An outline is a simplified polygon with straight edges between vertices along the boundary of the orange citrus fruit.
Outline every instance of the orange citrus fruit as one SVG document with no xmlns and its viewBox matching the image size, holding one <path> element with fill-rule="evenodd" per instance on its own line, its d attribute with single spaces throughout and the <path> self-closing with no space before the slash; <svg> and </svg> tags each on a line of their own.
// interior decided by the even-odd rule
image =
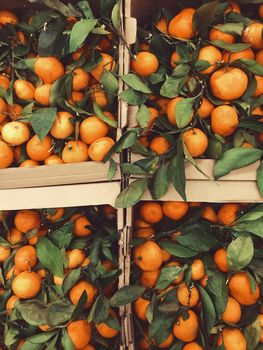
<svg viewBox="0 0 263 350">
<path fill-rule="evenodd" d="M 34 229 L 35 229 L 39 230 L 41 226 L 41 218 L 39 212 L 32 210 L 21 210 L 16 213 L 14 220 L 14 223 L 17 229 L 24 233 L 26 233 Z"/>
<path fill-rule="evenodd" d="M 180 201 L 164 201 L 162 205 L 162 210 L 164 215 L 173 220 L 177 220 L 175 221 L 182 219 L 187 213 L 189 209 L 189 207 L 188 203 Z"/>
<path fill-rule="evenodd" d="M 46 83 L 51 84 L 64 75 L 65 72 L 62 63 L 55 57 L 38 57 L 35 62 L 34 66 L 34 70 L 37 76 Z"/>
<path fill-rule="evenodd" d="M 52 154 L 52 140 L 49 136 L 45 136 L 43 140 L 41 141 L 37 135 L 35 135 L 27 142 L 26 149 L 28 155 L 32 160 L 39 161 L 43 161 L 47 158 Z"/>
<path fill-rule="evenodd" d="M 218 344 L 219 346 L 223 344 L 226 350 L 237 350 L 235 349 L 242 350 L 246 350 L 247 348 L 247 344 L 246 340 L 244 336 L 240 330 L 235 328 L 224 328 L 218 340 Z"/>
<path fill-rule="evenodd" d="M 38 295 L 41 289 L 41 278 L 38 273 L 35 272 L 23 271 L 16 276 L 12 282 L 12 289 L 14 293 L 18 298 L 25 299 L 32 299 Z"/>
<path fill-rule="evenodd" d="M 71 135 L 72 135 L 75 129 L 74 126 L 74 116 L 68 112 L 64 111 L 59 111 L 61 112 L 58 112 L 57 116 L 54 122 L 50 131 L 50 133 L 54 138 L 61 139 L 65 139 Z"/>
<path fill-rule="evenodd" d="M 131 63 L 131 68 L 134 72 L 140 76 L 149 76 L 157 71 L 159 67 L 159 62 L 156 56 L 152 53 L 145 51 L 139 51 L 136 56 L 136 60 L 132 60 Z"/>
<path fill-rule="evenodd" d="M 163 261 L 162 256 L 162 252 L 158 244 L 152 241 L 148 241 L 134 248 L 134 257 L 136 265 L 142 270 L 145 271 L 152 271 L 157 270 L 161 266 Z"/>
<path fill-rule="evenodd" d="M 113 139 L 109 137 L 102 137 L 95 140 L 95 141 L 91 143 L 89 148 L 88 150 L 88 154 L 91 160 L 98 162 L 101 162 L 113 146 L 115 143 Z"/>
<path fill-rule="evenodd" d="M 107 135 L 109 131 L 109 128 L 107 124 L 97 117 L 95 116 L 91 116 L 87 118 L 80 124 L 80 136 L 81 140 L 87 144 L 91 144 L 92 143 L 98 139 Z"/>
<path fill-rule="evenodd" d="M 180 316 L 175 324 L 174 323 L 173 329 L 173 333 L 176 338 L 185 342 L 192 342 L 197 337 L 198 329 L 198 318 L 196 314 L 196 313 L 191 310 L 188 311 L 189 316 L 185 321 L 182 316 Z"/>
<path fill-rule="evenodd" d="M 211 128 L 214 133 L 224 137 L 227 137 L 233 134 L 236 130 L 239 123 L 239 120 L 238 115 L 234 107 L 227 105 L 222 105 L 217 107 L 212 111 L 211 118 Z"/>
<path fill-rule="evenodd" d="M 67 327 L 67 331 L 70 338 L 76 350 L 79 350 L 86 346 L 89 342 L 91 338 L 92 330 L 92 329 L 89 323 L 85 320 L 78 320 L 71 322 Z"/>
<path fill-rule="evenodd" d="M 168 34 L 171 36 L 176 37 L 182 39 L 189 39 L 193 38 L 194 34 L 193 25 L 192 26 L 193 16 L 195 12 L 195 9 L 191 8 L 186 8 L 182 10 L 169 22 L 168 30 Z"/>
<path fill-rule="evenodd" d="M 85 291 L 87 295 L 87 301 L 85 305 L 86 308 L 90 308 L 93 304 L 95 300 L 95 298 L 98 292 L 97 288 L 92 284 L 86 281 L 81 281 L 76 284 L 70 289 L 69 295 L 71 302 L 75 305 L 77 305 L 81 297 L 83 292 Z"/>
<path fill-rule="evenodd" d="M 208 146 L 208 139 L 204 132 L 198 128 L 191 128 L 183 133 L 183 140 L 186 147 L 188 151 L 192 157 L 198 157 L 202 155 L 206 150 Z"/>
<path fill-rule="evenodd" d="M 224 322 L 234 324 L 238 323 L 241 317 L 241 309 L 240 305 L 234 298 L 230 297 L 229 296 L 225 311 L 224 312 L 221 317 L 221 318 Z"/>
<path fill-rule="evenodd" d="M 84 142 L 80 141 L 69 141 L 64 148 L 62 152 L 62 159 L 64 163 L 75 163 L 87 161 L 89 157 L 88 151 L 88 147 Z"/>
<path fill-rule="evenodd" d="M 12 149 L 4 141 L 0 140 L 0 169 L 6 168 L 10 166 L 13 162 L 14 157 Z"/>
<path fill-rule="evenodd" d="M 155 224 L 161 221 L 163 217 L 163 215 L 162 208 L 160 204 L 156 202 L 145 202 L 140 206 L 139 213 L 140 216 L 146 223 Z"/>
<path fill-rule="evenodd" d="M 245 272 L 240 272 L 231 276 L 228 285 L 229 291 L 231 296 L 235 299 L 241 304 L 246 305 L 251 305 L 256 304 L 260 297 L 260 292 L 258 284 L 255 281 L 256 285 L 255 291 L 252 290 L 252 286 L 250 284 L 249 278 L 247 273 Z"/>
<path fill-rule="evenodd" d="M 12 121 L 12 122 L 5 124 L 2 129 L 1 132 L 2 137 L 5 142 L 11 145 L 13 145 L 17 146 L 22 144 L 29 140 L 30 136 L 30 131 L 28 127 L 23 123 L 18 121 Z"/>
</svg>

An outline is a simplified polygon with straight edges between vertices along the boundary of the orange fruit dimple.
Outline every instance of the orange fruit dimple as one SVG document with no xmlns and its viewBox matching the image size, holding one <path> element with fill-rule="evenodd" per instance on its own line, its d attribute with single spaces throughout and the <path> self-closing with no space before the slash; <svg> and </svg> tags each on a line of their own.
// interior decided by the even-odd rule
<svg viewBox="0 0 263 350">
<path fill-rule="evenodd" d="M 12 149 L 7 145 L 4 141 L 0 140 L 0 169 L 6 168 L 10 166 L 13 162 L 14 157 Z"/>
<path fill-rule="evenodd" d="M 193 18 L 195 11 L 195 9 L 191 8 L 186 8 L 181 11 L 169 22 L 168 31 L 169 35 L 182 39 L 189 39 L 193 38 L 194 34 L 193 26 L 192 24 Z"/>
<path fill-rule="evenodd" d="M 35 62 L 34 66 L 34 70 L 37 76 L 41 79 L 46 83 L 51 84 L 53 83 L 62 76 L 64 75 L 64 68 L 61 62 L 55 57 L 38 57 Z"/>
<path fill-rule="evenodd" d="M 19 79 L 17 80 L 16 80 L 14 84 L 14 88 L 16 95 L 19 99 L 26 100 L 33 100 L 35 96 L 35 89 L 34 85 L 30 82 L 25 80 Z"/>
<path fill-rule="evenodd" d="M 75 130 L 73 120 L 74 122 L 74 116 L 68 112 L 64 111 L 59 111 L 61 112 L 58 112 L 57 116 L 54 122 L 50 131 L 50 133 L 54 138 L 61 139 L 65 139 L 71 135 L 74 131 Z"/>
<path fill-rule="evenodd" d="M 188 203 L 180 201 L 164 201 L 162 204 L 162 208 L 164 215 L 173 220 L 175 220 L 177 221 L 182 219 L 187 213 L 189 209 L 189 207 Z"/>
<path fill-rule="evenodd" d="M 178 300 L 179 301 L 181 305 L 191 308 L 197 305 L 199 301 L 199 293 L 198 289 L 194 286 L 193 287 L 189 289 L 186 285 L 185 283 L 182 283 L 177 290 L 177 294 Z"/>
<path fill-rule="evenodd" d="M 173 329 L 173 333 L 176 338 L 185 342 L 189 342 L 193 341 L 197 337 L 198 329 L 198 318 L 196 314 L 196 313 L 191 310 L 188 311 L 189 316 L 188 319 L 184 320 L 182 316 L 180 316 L 175 324 L 174 323 Z"/>
<path fill-rule="evenodd" d="M 223 204 L 220 208 L 218 212 L 218 222 L 223 225 L 226 226 L 232 226 L 232 224 L 236 221 L 238 216 L 238 212 L 240 211 L 240 206 L 239 204 L 231 203 L 226 203 L 228 204 Z"/>
<path fill-rule="evenodd" d="M 241 69 L 232 67 L 228 67 L 228 69 L 222 68 L 213 73 L 210 79 L 210 85 L 213 95 L 222 100 L 227 101 L 240 98 L 246 90 L 248 85 L 248 77 Z"/>
<path fill-rule="evenodd" d="M 208 146 L 208 139 L 204 132 L 201 130 L 197 128 L 193 128 L 186 131 L 183 134 L 183 140 L 186 147 L 188 151 L 192 157 L 198 157 L 202 155 L 206 150 Z"/>
<path fill-rule="evenodd" d="M 81 140 L 87 144 L 90 144 L 98 139 L 107 135 L 109 131 L 109 128 L 107 124 L 97 117 L 95 116 L 91 116 L 87 118 L 80 124 L 80 136 Z"/>
<path fill-rule="evenodd" d="M 16 252 L 14 260 L 16 267 L 21 271 L 25 271 L 29 270 L 37 264 L 37 258 L 36 249 L 30 245 L 26 245 L 18 249 Z"/>
<path fill-rule="evenodd" d="M 43 85 L 36 87 L 35 91 L 35 95 L 34 97 L 36 101 L 42 105 L 46 106 L 50 106 L 50 98 L 52 86 L 52 84 L 43 84 Z"/>
<path fill-rule="evenodd" d="M 1 134 L 4 141 L 11 145 L 13 145 L 17 146 L 22 144 L 26 142 L 30 137 L 30 131 L 28 127 L 23 123 L 18 121 L 13 121 L 4 125 L 1 131 Z"/>
<path fill-rule="evenodd" d="M 199 116 L 203 119 L 210 117 L 210 116 L 212 112 L 215 108 L 215 106 L 205 97 L 203 97 L 201 103 L 200 107 L 198 108 L 198 112 Z"/>
<path fill-rule="evenodd" d="M 41 289 L 41 278 L 38 273 L 35 272 L 31 272 L 25 271 L 20 273 L 14 278 L 14 279 L 12 283 L 12 289 L 14 293 L 18 298 L 25 299 L 31 299 L 38 295 Z"/>
<path fill-rule="evenodd" d="M 135 71 L 138 75 L 143 76 L 148 76 L 154 73 L 158 70 L 159 66 L 159 62 L 156 56 L 152 53 L 145 51 L 139 51 L 136 56 L 136 60 L 132 60 L 131 63 L 131 69 Z"/>
<path fill-rule="evenodd" d="M 260 292 L 258 284 L 255 282 L 256 283 L 256 287 L 255 291 L 252 291 L 252 286 L 251 288 L 250 283 L 248 275 L 246 272 L 241 272 L 235 274 L 231 276 L 228 284 L 230 295 L 235 299 L 241 304 L 246 305 L 251 305 L 256 304 L 260 297 Z"/>
<path fill-rule="evenodd" d="M 238 323 L 241 317 L 241 309 L 240 305 L 234 298 L 230 297 L 229 296 L 225 311 L 224 312 L 221 317 L 224 322 L 234 324 Z"/>
<path fill-rule="evenodd" d="M 211 29 L 209 35 L 210 41 L 222 41 L 229 44 L 233 44 L 235 41 L 235 37 L 231 34 L 225 33 L 219 30 L 220 26 L 219 27 L 215 27 Z"/>
<path fill-rule="evenodd" d="M 74 91 L 79 91 L 84 89 L 88 87 L 90 79 L 90 76 L 88 72 L 87 72 L 82 68 L 77 68 L 73 70 L 73 79 L 72 86 Z"/>
<path fill-rule="evenodd" d="M 74 234 L 78 237 L 87 236 L 91 234 L 92 232 L 90 228 L 87 227 L 91 225 L 91 224 L 89 220 L 84 216 L 81 216 L 77 218 L 74 223 L 74 231 L 73 229 Z"/>
<path fill-rule="evenodd" d="M 70 338 L 76 350 L 80 350 L 88 344 L 91 338 L 92 330 L 90 324 L 85 320 L 78 320 L 70 323 L 67 327 L 67 331 Z"/>
<path fill-rule="evenodd" d="M 35 229 L 39 230 L 41 226 L 41 219 L 40 215 L 37 211 L 31 210 L 21 210 L 16 213 L 14 220 L 14 223 L 17 229 L 24 233 L 26 233 L 34 229 Z"/>
<path fill-rule="evenodd" d="M 223 248 L 221 248 L 217 250 L 214 255 L 214 261 L 218 269 L 223 272 L 226 273 L 230 270 L 229 269 L 227 261 L 227 253 L 225 249 Z"/>
<path fill-rule="evenodd" d="M 115 143 L 112 138 L 108 137 L 102 137 L 100 138 L 99 138 L 93 142 L 91 144 L 88 150 L 88 154 L 91 160 L 98 162 L 101 162 L 113 146 Z"/>
<path fill-rule="evenodd" d="M 85 291 L 87 295 L 87 301 L 85 306 L 86 308 L 90 308 L 93 304 L 95 300 L 95 296 L 97 295 L 98 291 L 96 287 L 92 284 L 86 281 L 81 281 L 76 284 L 70 289 L 69 295 L 71 302 L 75 305 L 77 305 L 80 299 L 83 292 Z"/>
<path fill-rule="evenodd" d="M 198 60 L 202 60 L 206 61 L 210 63 L 210 67 L 207 68 L 207 69 L 200 71 L 200 73 L 205 74 L 209 74 L 213 72 L 217 67 L 217 65 L 221 63 L 222 59 L 222 55 L 220 51 L 215 47 L 211 45 L 209 45 L 200 49 L 198 57 Z"/>
<path fill-rule="evenodd" d="M 145 271 L 150 271 L 157 270 L 161 266 L 163 261 L 162 256 L 162 252 L 158 244 L 154 242 L 150 241 L 148 241 L 134 248 L 134 257 L 136 265 L 142 270 Z"/>
<path fill-rule="evenodd" d="M 170 144 L 165 137 L 161 136 L 155 136 L 150 143 L 150 146 L 149 146 L 151 150 L 159 155 L 161 155 L 167 152 L 168 152 L 169 148 L 170 148 Z"/>
<path fill-rule="evenodd" d="M 253 23 L 247 26 L 244 31 L 242 36 L 243 42 L 251 44 L 251 47 L 255 49 L 263 49 L 263 40 L 262 36 L 263 24 L 261 23 L 253 22 Z"/>
<path fill-rule="evenodd" d="M 141 297 L 134 302 L 134 310 L 137 317 L 141 320 L 146 321 L 147 319 L 146 314 L 147 308 L 150 303 L 150 301 L 145 299 Z"/>
<path fill-rule="evenodd" d="M 43 161 L 47 158 L 52 154 L 52 140 L 49 136 L 45 136 L 42 142 L 37 135 L 35 135 L 27 142 L 26 149 L 27 153 L 29 157 L 30 158 L 36 161 Z"/>
<path fill-rule="evenodd" d="M 113 71 L 116 65 L 116 63 L 111 55 L 110 55 L 106 53 L 102 53 L 102 59 L 90 72 L 95 79 L 99 82 L 101 78 L 104 71 Z"/>
<path fill-rule="evenodd" d="M 246 340 L 244 336 L 239 329 L 233 328 L 224 328 L 218 340 L 218 344 L 219 346 L 223 344 L 226 350 L 237 350 L 235 349 L 242 350 L 246 350 L 247 348 L 247 344 Z"/>
<path fill-rule="evenodd" d="M 62 152 L 62 159 L 64 163 L 75 163 L 87 161 L 89 157 L 88 152 L 88 147 L 84 142 L 80 141 L 69 141 L 64 148 Z"/>
<path fill-rule="evenodd" d="M 238 115 L 236 111 L 232 106 L 226 105 L 222 105 L 217 107 L 212 111 L 211 118 L 211 128 L 214 133 L 224 137 L 227 137 L 231 135 L 236 131 L 239 121 Z"/>
<path fill-rule="evenodd" d="M 145 202 L 140 206 L 139 213 L 140 217 L 146 222 L 151 224 L 155 224 L 161 221 L 163 217 L 163 215 L 162 208 L 160 204 L 156 202 Z"/>
</svg>

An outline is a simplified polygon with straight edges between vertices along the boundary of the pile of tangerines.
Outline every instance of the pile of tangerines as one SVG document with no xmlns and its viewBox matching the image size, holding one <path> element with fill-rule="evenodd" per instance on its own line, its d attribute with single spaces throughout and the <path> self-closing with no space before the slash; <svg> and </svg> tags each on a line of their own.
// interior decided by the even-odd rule
<svg viewBox="0 0 263 350">
<path fill-rule="evenodd" d="M 91 20 L 97 21 L 97 25 L 94 29 L 94 33 L 84 34 L 79 29 L 79 36 L 84 38 L 75 45 L 75 49 L 66 49 L 75 26 L 86 20 L 85 13 L 80 7 L 70 8 L 76 16 L 63 16 L 58 5 L 58 9 L 45 8 L 40 11 L 33 11 L 29 9 L 24 13 L 17 14 L 4 10 L 0 10 L 0 33 L 1 41 L 0 80 L 0 168 L 6 168 L 11 166 L 30 167 L 42 165 L 82 162 L 89 160 L 100 162 L 114 144 L 115 130 L 117 126 L 116 107 L 114 95 L 103 88 L 100 82 L 104 72 L 112 73 L 111 77 L 116 80 L 115 75 L 117 67 L 118 37 L 110 19 L 95 19 L 94 15 L 89 13 Z M 64 48 L 60 43 L 64 39 Z"/>
<path fill-rule="evenodd" d="M 136 348 L 142 350 L 159 348 L 163 349 L 206 350 L 210 349 L 229 350 L 261 349 L 263 338 L 263 310 L 260 304 L 262 300 L 262 262 L 260 250 L 263 242 L 260 227 L 254 230 L 253 225 L 249 220 L 262 217 L 262 205 L 254 206 L 232 203 L 217 205 L 167 201 L 169 202 L 143 202 L 136 207 L 133 236 L 133 268 L 131 274 L 132 280 L 145 287 L 145 292 L 133 303 L 135 335 L 137 343 Z M 239 222 L 247 222 L 248 226 L 240 226 Z M 246 232 L 254 232 L 249 239 Z"/>
<path fill-rule="evenodd" d="M 140 131 L 136 129 L 135 133 L 140 144 L 133 144 L 133 151 L 153 159 L 152 167 L 139 163 L 135 163 L 147 173 L 156 173 L 161 165 L 170 163 L 171 159 L 178 157 L 195 162 L 190 158 L 201 157 L 217 159 L 225 163 L 220 163 L 214 177 L 222 176 L 221 169 L 227 164 L 228 171 L 244 166 L 242 160 L 252 155 L 251 162 L 262 158 L 263 134 L 262 119 L 263 67 L 263 54 L 262 23 L 263 5 L 242 1 L 243 5 L 233 1 L 218 2 L 196 1 L 175 3 L 162 10 L 153 22 L 143 22 L 138 31 L 137 41 L 133 48 L 134 56 L 131 60 L 129 79 L 124 77 L 129 89 L 120 96 L 129 103 L 140 107 L 136 117 Z M 156 156 L 160 158 L 159 162 L 155 160 Z"/>
<path fill-rule="evenodd" d="M 119 344 L 118 334 L 120 329 L 117 309 L 110 307 L 110 299 L 117 290 L 119 273 L 118 266 L 118 235 L 116 225 L 116 210 L 112 206 L 84 207 L 69 209 L 22 210 L 15 212 L 1 212 L 0 261 L 1 280 L 0 287 L 0 349 L 77 349 L 90 350 L 104 348 L 110 345 Z"/>
</svg>

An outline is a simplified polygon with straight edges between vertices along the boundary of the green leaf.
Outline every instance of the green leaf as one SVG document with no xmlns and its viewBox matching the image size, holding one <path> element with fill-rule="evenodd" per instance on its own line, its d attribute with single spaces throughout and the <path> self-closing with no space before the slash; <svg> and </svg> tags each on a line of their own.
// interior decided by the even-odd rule
<svg viewBox="0 0 263 350">
<path fill-rule="evenodd" d="M 172 266 L 167 266 L 169 267 L 164 267 L 161 271 L 159 278 L 156 285 L 156 288 L 162 290 L 166 288 L 173 282 L 174 282 L 177 277 L 184 271 L 186 267 Z"/>
<path fill-rule="evenodd" d="M 98 103 L 94 102 L 93 105 L 94 112 L 97 117 L 106 123 L 115 128 L 117 128 L 117 124 L 118 124 L 116 120 L 113 120 L 109 118 L 105 115 L 101 109 L 97 104 Z"/>
<path fill-rule="evenodd" d="M 111 297 L 110 301 L 110 305 L 113 307 L 118 307 L 126 305 L 133 302 L 141 296 L 142 296 L 146 288 L 140 285 L 131 285 L 129 286 L 125 286 L 121 288 Z"/>
<path fill-rule="evenodd" d="M 36 344 L 42 344 L 46 342 L 51 339 L 55 334 L 56 336 L 56 332 L 44 332 L 46 333 L 42 333 L 34 335 L 26 339 L 31 343 Z"/>
<path fill-rule="evenodd" d="M 114 28 L 118 31 L 120 30 L 121 23 L 120 12 L 120 4 L 118 1 L 114 6 L 113 8 L 111 17 Z"/>
<path fill-rule="evenodd" d="M 73 229 L 74 223 L 71 221 L 66 223 L 58 229 L 52 233 L 51 237 L 50 237 L 52 241 L 58 248 L 62 249 L 67 248 L 71 241 L 73 236 Z"/>
<path fill-rule="evenodd" d="M 146 128 L 148 125 L 150 118 L 151 114 L 148 108 L 143 103 L 139 108 L 137 113 L 136 118 L 138 125 L 142 128 Z"/>
<path fill-rule="evenodd" d="M 186 81 L 187 78 L 185 77 L 181 78 L 171 77 L 167 75 L 166 78 L 166 79 L 160 90 L 160 95 L 165 97 L 172 98 L 177 97 L 179 94 L 180 90 Z"/>
<path fill-rule="evenodd" d="M 177 155 L 171 160 L 170 167 L 170 176 L 172 180 L 173 185 L 175 189 L 186 202 L 186 196 L 185 189 L 186 185 L 185 170 L 185 163 L 183 151 L 182 143 L 183 142 L 179 141 L 177 147 Z"/>
<path fill-rule="evenodd" d="M 117 166 L 114 160 L 111 157 L 110 162 L 110 163 L 108 175 L 108 180 L 111 181 L 113 180 L 111 179 L 113 179 L 115 175 L 117 170 Z"/>
<path fill-rule="evenodd" d="M 34 131 L 37 135 L 41 141 L 42 141 L 49 132 L 56 118 L 57 114 L 57 108 L 50 107 L 52 108 L 45 108 L 37 109 L 33 112 L 31 117 L 30 120 Z"/>
<path fill-rule="evenodd" d="M 126 101 L 128 104 L 135 105 L 140 105 L 144 103 L 147 99 L 147 96 L 141 92 L 137 91 L 134 90 L 130 88 L 122 92 L 119 96 L 122 100 Z"/>
<path fill-rule="evenodd" d="M 59 300 L 59 299 L 54 302 L 48 305 L 48 320 L 47 324 L 52 326 L 56 326 L 62 324 L 60 323 L 68 322 L 72 317 L 72 315 L 75 310 L 75 306 L 70 303 L 72 302 L 65 300 Z"/>
<path fill-rule="evenodd" d="M 256 120 L 245 120 L 240 122 L 238 126 L 240 128 L 248 129 L 250 130 L 262 132 L 263 130 L 263 123 L 259 122 Z"/>
<path fill-rule="evenodd" d="M 100 80 L 100 83 L 108 93 L 115 94 L 118 92 L 118 81 L 114 74 L 112 72 L 105 70 L 104 70 Z"/>
<path fill-rule="evenodd" d="M 166 164 L 162 164 L 156 171 L 153 177 L 151 185 L 151 192 L 154 199 L 160 199 L 165 195 L 168 190 L 169 184 L 169 168 Z"/>
<path fill-rule="evenodd" d="M 216 238 L 207 227 L 206 225 L 200 225 L 194 224 L 181 229 L 181 235 L 177 237 L 177 242 L 185 247 L 186 247 L 194 251 L 202 253 L 203 252 L 207 252 L 211 249 L 215 247 L 217 243 L 217 239 Z"/>
<path fill-rule="evenodd" d="M 212 299 L 213 300 L 217 315 L 218 320 L 219 319 L 225 310 L 227 305 L 228 299 L 228 288 L 226 283 L 227 279 L 227 276 L 223 273 L 217 270 L 207 270 L 208 278 L 206 289 Z"/>
<path fill-rule="evenodd" d="M 147 178 L 145 179 L 140 179 L 133 182 L 124 190 L 119 194 L 116 200 L 115 205 L 117 208 L 126 208 L 136 204 L 142 197 L 147 187 L 148 180 Z"/>
<path fill-rule="evenodd" d="M 77 22 L 78 23 L 75 23 L 72 29 L 70 36 L 70 41 L 69 45 L 70 49 L 70 53 L 75 51 L 82 46 L 82 45 L 91 31 L 95 26 L 99 20 L 90 18 L 89 19 L 85 19 Z"/>
<path fill-rule="evenodd" d="M 96 306 L 94 318 L 95 323 L 98 324 L 107 320 L 109 316 L 110 306 L 109 300 L 104 296 L 100 295 L 98 298 L 98 301 L 96 302 Z"/>
<path fill-rule="evenodd" d="M 255 162 L 261 158 L 263 154 L 263 151 L 258 149 L 252 148 L 247 148 L 237 147 L 226 151 L 222 156 L 216 163 L 214 172 L 215 174 L 215 178 L 217 179 L 227 174 L 233 170 L 241 168 L 249 165 Z"/>
<path fill-rule="evenodd" d="M 71 339 L 66 329 L 63 329 L 63 334 L 61 339 L 61 343 L 64 349 L 67 350 L 74 350 L 75 348 Z"/>
<path fill-rule="evenodd" d="M 200 71 L 205 70 L 211 66 L 211 65 L 208 61 L 204 60 L 200 60 L 196 61 L 194 66 L 197 71 Z"/>
<path fill-rule="evenodd" d="M 256 207 L 249 211 L 245 214 L 240 217 L 236 222 L 236 223 L 240 223 L 246 221 L 254 221 L 258 219 L 263 217 L 263 204 L 260 204 L 256 206 Z"/>
<path fill-rule="evenodd" d="M 238 52 L 243 51 L 251 46 L 249 45 L 251 44 L 241 43 L 236 43 L 232 44 L 226 43 L 223 41 L 216 40 L 211 42 L 214 46 L 218 47 L 231 52 Z"/>
<path fill-rule="evenodd" d="M 67 6 L 61 1 L 57 0 L 43 0 L 43 1 L 46 6 L 59 12 L 65 17 L 74 16 L 80 16 L 81 14 L 75 8 Z"/>
<path fill-rule="evenodd" d="M 81 273 L 81 268 L 76 268 L 78 269 L 72 269 L 66 276 L 63 281 L 62 288 L 64 295 L 66 295 L 73 285 L 77 282 L 80 277 Z"/>
<path fill-rule="evenodd" d="M 193 28 L 194 32 L 200 31 L 209 26 L 209 25 L 213 20 L 215 16 L 217 9 L 218 5 L 218 1 L 217 0 L 215 1 L 209 2 L 199 7 L 195 12 L 193 18 Z"/>
<path fill-rule="evenodd" d="M 70 85 L 71 88 L 72 86 L 73 75 L 71 74 L 65 74 L 60 78 L 55 81 L 52 85 L 50 97 L 50 105 L 52 106 L 56 106 L 60 98 L 65 98 L 67 94 L 66 91 L 66 86 Z"/>
<path fill-rule="evenodd" d="M 132 73 L 128 73 L 130 74 L 123 75 L 121 78 L 128 86 L 137 91 L 147 94 L 152 92 L 148 86 L 141 80 L 141 78 L 136 75 Z"/>
<path fill-rule="evenodd" d="M 20 312 L 22 317 L 25 321 L 31 325 L 37 325 L 35 326 L 48 324 L 48 310 L 47 305 L 37 300 L 18 300 L 16 303 L 16 309 Z"/>
<path fill-rule="evenodd" d="M 246 59 L 239 59 L 238 62 L 240 62 L 246 66 L 252 73 L 258 75 L 263 76 L 263 66 L 255 61 L 256 60 Z"/>
<path fill-rule="evenodd" d="M 263 163 L 261 162 L 257 170 L 257 185 L 261 195 L 263 198 Z"/>
<path fill-rule="evenodd" d="M 192 120 L 193 114 L 193 104 L 195 100 L 195 98 L 187 98 L 180 100 L 176 105 L 175 111 L 176 117 L 176 121 L 178 128 L 183 128 L 187 126 L 190 122 Z"/>
<path fill-rule="evenodd" d="M 262 330 L 261 327 L 259 318 L 255 318 L 257 319 L 251 324 L 247 326 L 244 330 L 244 335 L 246 339 L 247 343 L 247 350 L 255 350 L 260 341 L 260 338 Z"/>
<path fill-rule="evenodd" d="M 163 249 L 167 250 L 170 254 L 179 258 L 187 258 L 196 256 L 198 253 L 195 251 L 194 251 L 175 242 L 165 241 L 161 242 L 159 242 L 159 244 Z"/>
<path fill-rule="evenodd" d="M 38 241 L 36 246 L 38 258 L 42 265 L 44 266 L 53 274 L 60 277 L 64 277 L 63 264 L 63 260 L 62 255 L 60 251 L 48 238 L 44 237 L 43 237 L 38 240 Z"/>
<path fill-rule="evenodd" d="M 94 16 L 88 1 L 84 0 L 86 1 L 81 1 L 77 4 L 81 11 L 82 11 L 86 18 L 94 18 Z"/>
<path fill-rule="evenodd" d="M 210 296 L 209 295 L 205 289 L 199 285 L 197 285 L 200 295 L 201 302 L 202 306 L 203 324 L 207 331 L 207 334 L 210 335 L 211 328 L 212 329 L 215 325 L 217 320 L 216 317 L 216 313 L 215 308 Z"/>
<path fill-rule="evenodd" d="M 239 232 L 249 232 L 262 238 L 263 238 L 263 217 L 259 218 L 259 219 L 251 221 L 246 221 L 239 223 L 236 225 L 235 226 L 235 230 Z"/>
<path fill-rule="evenodd" d="M 241 36 L 243 32 L 244 28 L 244 24 L 240 23 L 225 23 L 227 24 L 216 25 L 218 26 L 214 27 L 222 32 L 229 34 L 235 35 L 239 35 Z"/>
<path fill-rule="evenodd" d="M 135 164 L 125 163 L 124 163 L 120 165 L 124 174 L 139 175 L 143 175 L 147 173 L 139 166 Z"/>
<path fill-rule="evenodd" d="M 244 233 L 239 235 L 234 241 L 232 241 L 228 247 L 227 252 L 227 262 L 230 270 L 233 271 L 237 271 L 241 270 L 248 265 L 251 261 L 253 257 L 254 253 L 254 248 L 252 239 L 250 234 L 248 233 Z"/>
</svg>

